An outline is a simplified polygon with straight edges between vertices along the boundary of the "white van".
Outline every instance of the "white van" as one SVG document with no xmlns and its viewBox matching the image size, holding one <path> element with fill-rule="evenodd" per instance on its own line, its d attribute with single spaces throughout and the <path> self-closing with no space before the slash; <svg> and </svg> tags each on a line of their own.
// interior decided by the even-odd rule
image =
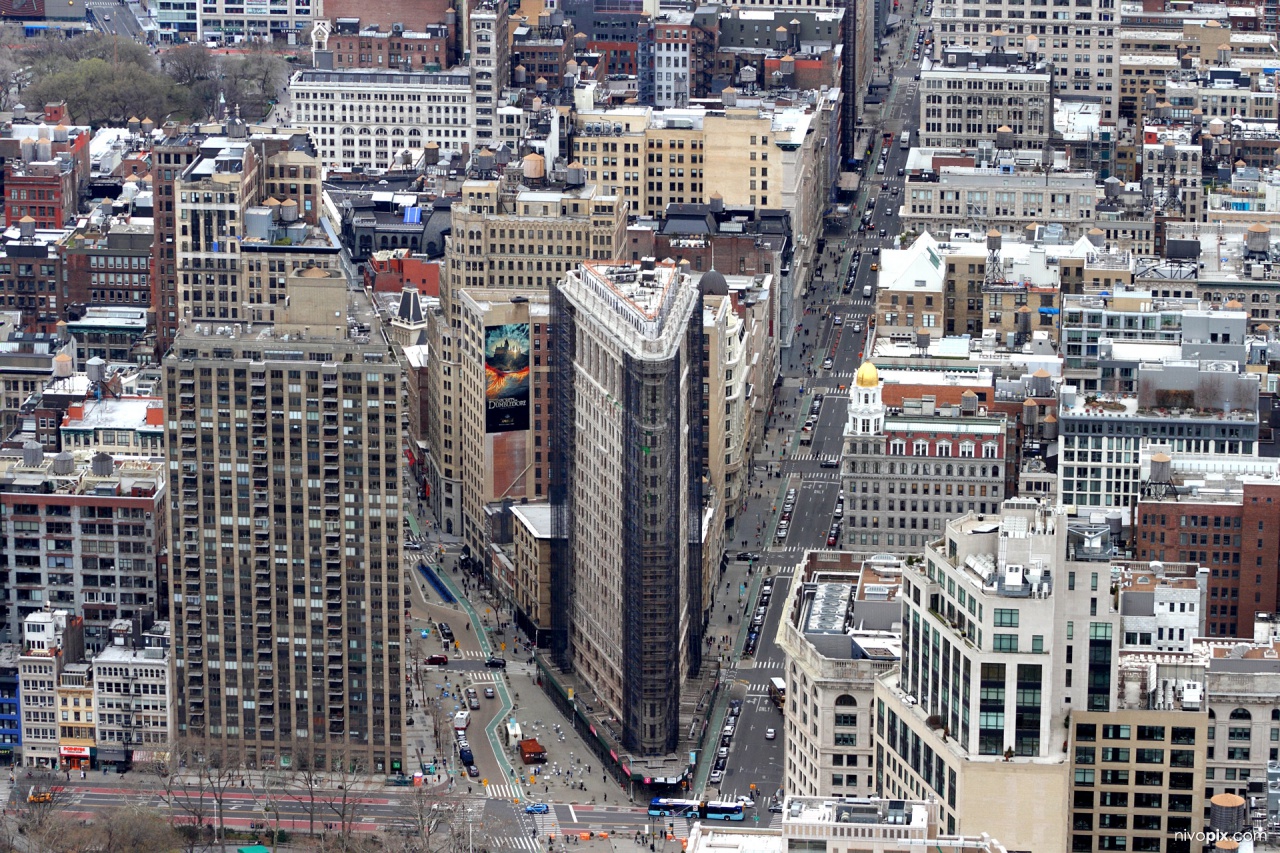
<svg viewBox="0 0 1280 853">
<path fill-rule="evenodd" d="M 872 296 L 873 289 L 872 285 L 868 284 L 863 286 L 863 298 L 871 298 Z"/>
</svg>

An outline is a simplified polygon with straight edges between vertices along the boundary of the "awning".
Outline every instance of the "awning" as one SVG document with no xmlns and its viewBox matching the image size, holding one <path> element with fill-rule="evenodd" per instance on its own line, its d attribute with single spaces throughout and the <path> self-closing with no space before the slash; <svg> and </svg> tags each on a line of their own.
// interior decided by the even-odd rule
<svg viewBox="0 0 1280 853">
<path fill-rule="evenodd" d="M 103 746 L 98 748 L 98 758 L 101 761 L 118 762 L 125 762 L 128 758 L 128 750 L 120 746 Z"/>
<path fill-rule="evenodd" d="M 1048 307 L 1039 307 L 1039 313 L 1043 315 L 1058 315 L 1060 312 L 1058 308 Z"/>
<path fill-rule="evenodd" d="M 167 762 L 170 754 L 166 751 L 140 750 L 134 749 L 132 756 L 133 763 L 156 762 Z"/>
</svg>

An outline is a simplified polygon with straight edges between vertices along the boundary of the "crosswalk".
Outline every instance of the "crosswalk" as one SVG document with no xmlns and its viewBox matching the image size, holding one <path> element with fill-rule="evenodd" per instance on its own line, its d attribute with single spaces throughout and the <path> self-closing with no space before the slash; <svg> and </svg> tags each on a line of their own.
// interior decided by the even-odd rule
<svg viewBox="0 0 1280 853">
<path fill-rule="evenodd" d="M 526 851 L 537 852 L 542 850 L 542 843 L 546 839 L 527 836 L 505 836 L 492 838 L 491 849 L 505 851 Z"/>
<path fill-rule="evenodd" d="M 539 836 L 544 838 L 553 835 L 558 835 L 560 832 L 560 826 L 554 810 L 550 810 L 547 814 L 537 815 L 533 815 L 535 826 Z"/>
<path fill-rule="evenodd" d="M 489 784 L 486 788 L 486 794 L 489 799 L 495 799 L 511 801 L 519 799 L 523 800 L 524 796 L 521 785 L 516 784 Z"/>
<path fill-rule="evenodd" d="M 787 460 L 796 462 L 801 461 L 822 461 L 823 459 L 838 458 L 831 454 L 822 454 L 812 451 L 800 451 L 789 455 Z M 833 471 L 838 469 L 829 469 Z"/>
</svg>

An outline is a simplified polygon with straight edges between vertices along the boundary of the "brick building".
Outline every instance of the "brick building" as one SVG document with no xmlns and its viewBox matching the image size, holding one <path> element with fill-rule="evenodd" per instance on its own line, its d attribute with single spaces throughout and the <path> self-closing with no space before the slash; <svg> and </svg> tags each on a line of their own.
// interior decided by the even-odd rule
<svg viewBox="0 0 1280 853">
<path fill-rule="evenodd" d="M 157 580 L 165 542 L 163 517 L 166 476 L 162 462 L 128 458 L 117 461 L 107 454 L 89 452 L 50 454 L 31 444 L 18 453 L 9 452 L 0 459 L 0 502 L 4 516 L 0 528 L 8 545 L 6 562 L 0 569 L 10 596 L 1 614 L 8 627 L 0 631 L 16 641 L 15 630 L 28 615 L 42 611 L 46 604 L 84 614 L 85 647 L 95 652 L 107 646 L 110 622 L 155 613 L 160 604 Z"/>
<path fill-rule="evenodd" d="M 400 23 L 393 23 L 386 32 L 377 24 L 362 25 L 360 18 L 341 18 L 336 21 L 328 46 L 333 56 L 333 69 L 353 68 L 416 71 L 438 71 L 450 69 L 458 60 L 456 40 L 451 28 L 442 22 L 423 25 L 421 29 L 411 29 Z"/>
<path fill-rule="evenodd" d="M 1139 560 L 1193 562 L 1210 569 L 1207 611 L 1203 619 L 1208 637 L 1252 637 L 1256 612 L 1274 612 L 1280 605 L 1280 526 L 1274 522 L 1280 502 L 1280 479 L 1274 475 L 1208 476 L 1185 470 L 1182 459 L 1175 465 L 1169 454 L 1158 452 L 1150 454 L 1148 477 L 1135 511 L 1135 554 Z M 1241 459 L 1243 463 L 1274 467 L 1274 460 Z"/>
<path fill-rule="evenodd" d="M 150 308 L 152 284 L 150 278 L 153 235 L 151 226 L 118 221 L 80 226 L 59 241 L 58 246 L 63 259 L 65 294 L 62 308 L 76 318 L 83 316 L 88 306 L 124 306 Z"/>
</svg>

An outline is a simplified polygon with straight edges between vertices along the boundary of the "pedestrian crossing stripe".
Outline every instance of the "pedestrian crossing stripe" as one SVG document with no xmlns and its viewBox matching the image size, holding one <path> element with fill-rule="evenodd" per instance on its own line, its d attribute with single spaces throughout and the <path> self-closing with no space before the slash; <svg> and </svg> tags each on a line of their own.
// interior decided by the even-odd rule
<svg viewBox="0 0 1280 853">
<path fill-rule="evenodd" d="M 512 800 L 523 800 L 524 796 L 521 787 L 517 785 L 503 784 L 491 784 L 486 787 L 487 796 L 491 799 Z"/>
<path fill-rule="evenodd" d="M 536 851 L 541 851 L 541 843 L 542 839 L 530 837 L 512 836 L 492 838 L 493 849 L 505 851 L 521 850 Z"/>
</svg>

